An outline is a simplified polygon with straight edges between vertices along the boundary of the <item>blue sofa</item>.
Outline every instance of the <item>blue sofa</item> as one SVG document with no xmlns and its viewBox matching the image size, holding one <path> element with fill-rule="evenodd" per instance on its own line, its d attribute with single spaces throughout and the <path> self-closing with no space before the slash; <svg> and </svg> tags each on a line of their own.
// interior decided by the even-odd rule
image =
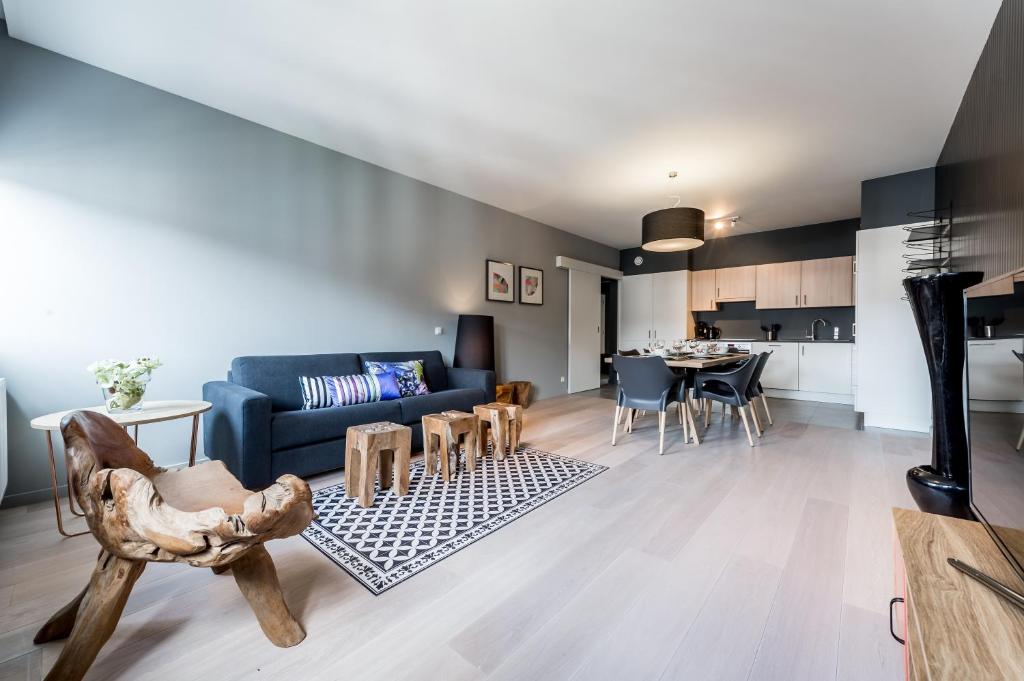
<svg viewBox="0 0 1024 681">
<path fill-rule="evenodd" d="M 207 382 L 203 387 L 203 398 L 214 405 L 204 416 L 204 446 L 208 458 L 221 460 L 247 489 L 263 489 L 284 473 L 306 476 L 343 467 L 346 429 L 350 426 L 379 421 L 389 421 L 409 425 L 413 431 L 413 451 L 422 449 L 421 416 L 447 410 L 472 411 L 472 406 L 495 400 L 495 374 L 490 371 L 446 367 L 439 351 L 275 356 L 249 356 L 234 358 L 226 381 Z M 346 375 L 363 373 L 363 361 L 403 361 L 421 360 L 430 394 L 372 403 L 303 411 L 299 376 Z"/>
</svg>

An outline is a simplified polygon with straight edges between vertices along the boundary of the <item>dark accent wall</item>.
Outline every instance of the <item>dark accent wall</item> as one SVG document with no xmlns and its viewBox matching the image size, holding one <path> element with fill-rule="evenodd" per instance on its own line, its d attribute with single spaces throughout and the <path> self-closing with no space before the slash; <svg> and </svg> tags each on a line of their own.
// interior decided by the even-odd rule
<svg viewBox="0 0 1024 681">
<path fill-rule="evenodd" d="M 830 323 L 823 331 L 819 325 L 818 338 L 832 338 L 834 325 L 840 328 L 840 340 L 851 340 L 853 336 L 853 324 L 855 320 L 855 307 L 777 309 L 756 309 L 754 301 L 741 302 L 721 303 L 718 312 L 693 312 L 695 322 L 703 321 L 720 328 L 723 338 L 737 339 L 742 338 L 762 339 L 764 335 L 760 327 L 776 323 L 780 325 L 779 340 L 803 340 L 808 332 L 813 321 L 821 317 Z"/>
<path fill-rule="evenodd" d="M 931 167 L 908 172 L 862 181 L 861 186 L 861 208 L 860 229 L 869 229 L 908 224 L 922 219 L 908 217 L 909 212 L 930 210 L 935 207 L 935 168 Z"/>
<path fill-rule="evenodd" d="M 936 194 L 938 205 L 951 205 L 954 219 L 953 238 L 954 265 L 960 271 L 979 270 L 991 277 L 1024 267 L 1024 0 L 1004 0 L 961 103 L 937 163 Z"/>
<path fill-rule="evenodd" d="M 859 224 L 859 217 L 844 220 L 706 240 L 704 245 L 691 251 L 664 254 L 643 251 L 640 247 L 620 251 L 620 269 L 627 275 L 682 270 L 699 270 L 850 255 L 854 255 L 856 250 L 856 234 Z M 633 261 L 638 255 L 644 258 L 643 264 L 638 266 Z"/>
</svg>

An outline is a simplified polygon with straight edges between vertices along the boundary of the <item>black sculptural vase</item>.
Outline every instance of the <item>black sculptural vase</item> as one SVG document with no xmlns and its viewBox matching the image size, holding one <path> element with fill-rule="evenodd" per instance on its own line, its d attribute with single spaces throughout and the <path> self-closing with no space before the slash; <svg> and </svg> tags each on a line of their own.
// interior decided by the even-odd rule
<svg viewBox="0 0 1024 681">
<path fill-rule="evenodd" d="M 906 278 L 904 283 L 923 344 L 931 384 L 933 435 L 931 464 L 913 468 L 907 471 L 907 483 L 912 496 L 922 511 L 972 520 L 969 493 L 969 457 L 964 408 L 965 315 L 963 291 L 983 280 L 981 272 L 954 272 Z"/>
</svg>

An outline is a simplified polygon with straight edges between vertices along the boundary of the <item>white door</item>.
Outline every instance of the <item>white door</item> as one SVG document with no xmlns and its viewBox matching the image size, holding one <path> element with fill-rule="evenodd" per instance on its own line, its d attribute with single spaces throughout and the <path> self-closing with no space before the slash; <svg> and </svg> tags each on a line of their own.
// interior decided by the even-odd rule
<svg viewBox="0 0 1024 681">
<path fill-rule="evenodd" d="M 653 335 L 652 326 L 652 274 L 624 276 L 619 283 L 620 293 L 620 325 L 618 337 L 619 349 L 639 349 L 647 346 Z"/>
<path fill-rule="evenodd" d="M 843 343 L 800 343 L 799 372 L 799 389 L 803 391 L 847 395 L 852 395 L 852 345 Z"/>
<path fill-rule="evenodd" d="M 799 390 L 799 343 L 769 342 L 756 342 L 751 344 L 751 351 L 755 353 L 772 352 L 761 376 L 761 383 L 764 388 L 787 390 Z"/>
<path fill-rule="evenodd" d="M 600 340 L 601 308 L 600 275 L 569 269 L 569 317 L 568 392 L 572 393 L 595 389 L 600 386 L 600 359 L 601 355 Z"/>
<path fill-rule="evenodd" d="M 651 281 L 652 337 L 669 342 L 673 340 L 686 338 L 688 307 L 688 272 L 684 271 L 653 273 Z"/>
</svg>

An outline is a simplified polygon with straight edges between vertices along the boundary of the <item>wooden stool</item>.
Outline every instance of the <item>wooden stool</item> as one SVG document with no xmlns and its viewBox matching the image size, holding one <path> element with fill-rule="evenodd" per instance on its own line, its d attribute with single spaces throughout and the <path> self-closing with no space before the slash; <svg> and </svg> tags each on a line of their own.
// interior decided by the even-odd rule
<svg viewBox="0 0 1024 681">
<path fill-rule="evenodd" d="M 506 455 L 506 442 L 509 448 L 508 453 L 514 454 L 519 445 L 523 426 L 523 411 L 521 406 L 496 402 L 474 406 L 474 414 L 479 417 L 479 437 L 481 455 L 485 451 L 486 435 L 486 428 L 490 426 L 492 439 L 494 444 L 494 455 L 497 460 L 503 460 Z"/>
<path fill-rule="evenodd" d="M 459 436 L 464 438 L 466 454 L 466 463 L 468 470 L 475 471 L 475 459 L 479 455 L 478 420 L 477 415 L 456 411 L 447 411 L 443 413 L 424 415 L 422 421 L 426 475 L 436 475 L 435 457 L 440 457 L 440 472 L 444 481 L 449 482 L 451 478 L 449 455 L 450 447 L 454 447 L 457 462 L 459 451 Z"/>
<path fill-rule="evenodd" d="M 411 428 L 388 421 L 349 427 L 346 433 L 345 476 L 346 497 L 358 497 L 359 506 L 366 508 L 374 505 L 374 486 L 378 465 L 380 472 L 380 484 L 382 491 L 390 486 L 396 495 L 401 496 L 408 494 L 410 470 L 411 440 Z M 397 466 L 397 477 L 393 472 Z"/>
</svg>

